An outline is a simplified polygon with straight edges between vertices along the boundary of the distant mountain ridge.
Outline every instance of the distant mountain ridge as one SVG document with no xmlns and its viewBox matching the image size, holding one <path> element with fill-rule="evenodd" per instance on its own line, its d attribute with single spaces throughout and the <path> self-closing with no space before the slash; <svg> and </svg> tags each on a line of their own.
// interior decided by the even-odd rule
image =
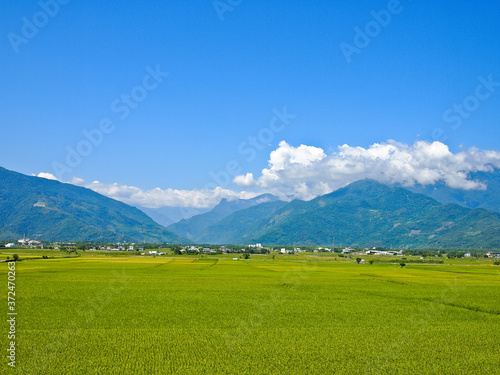
<svg viewBox="0 0 500 375">
<path fill-rule="evenodd" d="M 268 217 L 275 214 L 280 209 L 288 204 L 287 202 L 276 200 L 255 205 L 246 209 L 236 211 L 214 224 L 205 228 L 196 238 L 196 242 L 201 243 L 230 244 L 244 244 L 259 243 L 258 239 L 260 235 L 265 233 L 268 226 L 267 221 Z"/>
<path fill-rule="evenodd" d="M 222 199 L 219 204 L 210 211 L 193 217 L 189 219 L 184 219 L 167 227 L 167 229 L 193 241 L 198 242 L 200 236 L 206 229 L 224 219 L 224 218 L 237 211 L 252 207 L 263 203 L 279 201 L 279 198 L 269 194 L 263 194 L 251 199 L 233 199 L 235 200 Z"/>
<path fill-rule="evenodd" d="M 187 243 L 228 244 L 304 245 L 337 245 L 369 247 L 378 246 L 405 248 L 500 248 L 500 213 L 481 208 L 470 209 L 453 203 L 442 204 L 431 197 L 396 186 L 389 186 L 370 180 L 357 181 L 341 189 L 308 201 L 294 200 L 286 203 L 271 195 L 266 194 L 247 200 L 223 200 L 210 211 L 194 216 L 164 228 L 138 209 L 85 188 L 36 177 L 23 175 L 0 167 L 0 240 L 11 240 L 25 236 L 50 241 L 79 241 Z M 443 200 L 459 201 L 476 206 L 494 206 L 498 195 L 498 179 L 491 175 L 488 184 L 490 190 L 457 193 L 437 186 L 433 191 Z"/>
<path fill-rule="evenodd" d="M 89 189 L 33 176 L 28 176 L 0 167 L 0 239 L 10 240 L 22 237 L 25 233 L 28 237 L 51 241 L 96 241 L 115 242 L 119 241 L 138 242 L 182 243 L 188 240 L 169 231 L 155 222 L 144 213 L 138 209 L 99 194 Z"/>
<path fill-rule="evenodd" d="M 173 207 L 167 206 L 156 208 L 151 208 L 145 207 L 138 205 L 133 205 L 145 213 L 157 223 L 165 227 L 169 227 L 168 226 L 178 222 L 183 219 L 188 219 L 196 215 L 202 214 L 211 210 L 212 208 Z"/>
<path fill-rule="evenodd" d="M 196 238 L 198 242 L 224 244 L 235 243 L 242 244 L 259 243 L 271 245 L 331 245 L 335 239 L 336 245 L 363 246 L 379 246 L 409 248 L 438 247 L 498 248 L 500 237 L 500 213 L 479 209 L 468 209 L 455 204 L 442 204 L 429 196 L 415 193 L 400 187 L 389 186 L 370 180 L 361 180 L 353 183 L 332 193 L 318 197 L 310 201 L 271 202 L 236 211 L 199 232 Z"/>
<path fill-rule="evenodd" d="M 433 198 L 442 203 L 453 203 L 470 208 L 482 208 L 495 211 L 500 212 L 500 169 L 490 172 L 474 172 L 469 175 L 469 179 L 479 181 L 486 185 L 485 191 L 480 189 L 470 190 L 455 189 L 449 187 L 443 183 L 439 183 L 434 185 L 429 185 L 425 186 L 419 185 L 407 188 L 413 192 L 425 194 Z"/>
<path fill-rule="evenodd" d="M 283 241 L 293 244 L 331 244 L 334 237 L 337 244 L 353 245 L 366 247 L 377 246 L 409 248 L 432 247 L 497 247 L 500 234 L 500 214 L 480 209 L 472 210 L 452 204 L 444 205 L 425 195 L 413 193 L 406 189 L 387 186 L 371 180 L 363 180 L 308 202 L 292 202 L 290 206 L 284 207 L 278 224 L 273 225 L 266 233 L 258 238 L 259 242 L 277 244 Z"/>
</svg>

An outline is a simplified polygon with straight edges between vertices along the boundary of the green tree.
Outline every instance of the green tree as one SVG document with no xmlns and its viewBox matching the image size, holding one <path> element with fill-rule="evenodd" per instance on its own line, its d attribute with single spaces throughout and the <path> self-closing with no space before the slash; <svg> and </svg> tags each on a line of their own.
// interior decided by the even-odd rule
<svg viewBox="0 0 500 375">
<path fill-rule="evenodd" d="M 18 261 L 19 257 L 18 254 L 14 254 L 13 256 L 13 260 L 15 261 Z"/>
</svg>

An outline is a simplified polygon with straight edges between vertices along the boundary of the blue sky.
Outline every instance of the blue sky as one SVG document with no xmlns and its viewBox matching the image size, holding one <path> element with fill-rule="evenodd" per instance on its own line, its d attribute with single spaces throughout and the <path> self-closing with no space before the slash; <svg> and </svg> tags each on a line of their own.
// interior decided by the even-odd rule
<svg viewBox="0 0 500 375">
<path fill-rule="evenodd" d="M 443 142 L 454 155 L 470 148 L 498 151 L 500 116 L 500 27 L 500 3 L 493 1 L 478 2 L 364 1 L 355 2 L 321 1 L 161 1 L 125 2 L 121 1 L 42 1 L 3 2 L 0 6 L 0 48 L 2 59 L 0 97 L 2 105 L 0 116 L 2 147 L 0 166 L 26 174 L 51 173 L 68 182 L 75 177 L 88 181 L 131 186 L 148 191 L 155 188 L 189 190 L 221 186 L 228 189 L 261 191 L 268 185 L 225 183 L 224 178 L 251 173 L 256 181 L 282 140 L 297 153 L 301 144 L 323 150 L 326 156 L 339 152 L 341 144 L 368 149 L 374 144 L 394 140 L 411 147 L 419 140 Z M 80 144 L 81 155 L 72 166 L 67 166 L 68 149 L 76 150 Z M 82 131 L 91 132 L 97 129 L 103 133 L 90 146 Z M 357 49 L 347 59 L 340 46 Z M 290 114 L 285 123 L 275 115 L 284 111 Z M 58 175 L 54 165 L 68 167 Z M 98 127 L 107 120 L 106 134 Z M 354 39 L 359 29 L 367 36 Z"/>
</svg>

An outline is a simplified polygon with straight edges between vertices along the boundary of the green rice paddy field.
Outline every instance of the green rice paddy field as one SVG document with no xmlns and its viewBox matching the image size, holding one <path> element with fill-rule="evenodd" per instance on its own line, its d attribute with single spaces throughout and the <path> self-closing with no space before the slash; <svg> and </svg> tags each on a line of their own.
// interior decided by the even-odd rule
<svg viewBox="0 0 500 375">
<path fill-rule="evenodd" d="M 16 368 L 10 368 L 4 350 L 0 373 L 39 374 L 500 374 L 500 268 L 489 261 L 474 262 L 466 261 L 449 264 L 408 264 L 405 268 L 389 263 L 361 264 L 333 257 L 252 255 L 248 260 L 233 260 L 231 256 L 203 257 L 177 257 L 111 256 L 86 254 L 77 258 L 33 259 L 16 262 Z M 3 320 L 2 349 L 9 348 L 7 314 L 7 263 L 0 263 Z"/>
</svg>

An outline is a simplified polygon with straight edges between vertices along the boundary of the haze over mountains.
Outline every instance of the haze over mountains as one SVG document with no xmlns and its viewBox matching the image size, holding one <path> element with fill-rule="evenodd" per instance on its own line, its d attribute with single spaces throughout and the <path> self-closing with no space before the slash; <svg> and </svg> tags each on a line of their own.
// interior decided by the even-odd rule
<svg viewBox="0 0 500 375">
<path fill-rule="evenodd" d="M 150 217 L 156 222 L 162 226 L 167 227 L 184 219 L 188 219 L 196 215 L 200 215 L 213 209 L 213 207 L 203 208 L 196 208 L 190 207 L 186 208 L 182 207 L 174 207 L 168 206 L 156 208 L 145 207 L 138 205 L 134 205 L 139 209 L 145 213 Z"/>
<path fill-rule="evenodd" d="M 428 196 L 395 186 L 388 186 L 372 180 L 360 180 L 336 191 L 308 201 L 296 200 L 286 203 L 268 193 L 248 200 L 223 200 L 210 211 L 185 219 L 164 228 L 138 209 L 101 195 L 89 189 L 36 177 L 26 176 L 0 167 L 0 239 L 11 240 L 25 235 L 51 241 L 109 241 L 226 244 L 307 245 L 332 245 L 334 238 L 336 245 L 368 247 L 377 246 L 408 248 L 440 247 L 497 248 L 500 235 L 500 213 L 482 208 L 471 209 L 452 203 L 443 204 Z M 488 177 L 488 190 L 458 191 L 441 186 L 413 187 L 414 191 L 424 190 L 446 202 L 457 202 L 475 207 L 498 207 L 498 172 L 486 176 L 478 174 L 477 179 Z"/>
</svg>

